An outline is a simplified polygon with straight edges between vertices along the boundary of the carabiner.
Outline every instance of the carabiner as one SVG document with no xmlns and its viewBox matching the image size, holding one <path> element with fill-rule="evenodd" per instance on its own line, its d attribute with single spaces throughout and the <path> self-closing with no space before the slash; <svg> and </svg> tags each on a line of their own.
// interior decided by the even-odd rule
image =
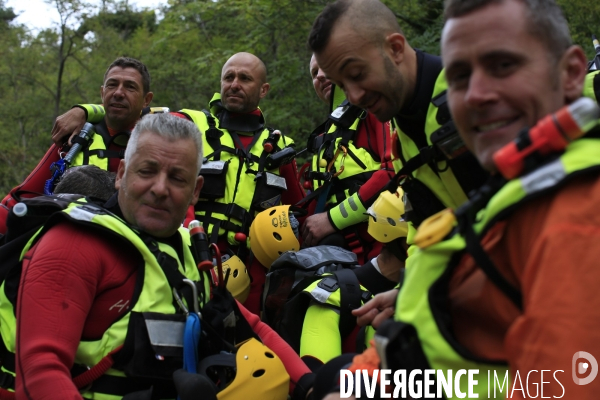
<svg viewBox="0 0 600 400">
<path fill-rule="evenodd" d="M 331 172 L 330 171 L 334 163 L 339 155 L 341 150 L 343 153 L 342 159 L 341 161 L 339 170 L 334 173 L 332 177 L 332 179 L 338 177 L 344 170 L 344 161 L 347 155 L 347 149 L 344 145 L 340 145 L 336 151 L 333 158 L 329 164 L 327 168 L 327 172 Z"/>
<path fill-rule="evenodd" d="M 189 285 L 192 289 L 193 307 L 194 311 L 198 316 L 202 317 L 199 307 L 199 303 L 198 292 L 196 284 L 192 280 L 188 279 L 183 279 L 183 282 Z M 173 288 L 173 295 L 177 303 L 187 316 L 189 313 L 189 309 L 184 305 L 183 301 L 179 295 L 179 294 L 175 288 Z"/>
</svg>

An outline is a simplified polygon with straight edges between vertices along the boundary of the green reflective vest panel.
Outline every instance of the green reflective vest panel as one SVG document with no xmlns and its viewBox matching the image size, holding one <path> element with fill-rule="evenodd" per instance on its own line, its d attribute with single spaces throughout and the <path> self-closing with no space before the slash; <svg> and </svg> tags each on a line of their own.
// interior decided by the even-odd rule
<svg viewBox="0 0 600 400">
<path fill-rule="evenodd" d="M 333 186 L 329 193 L 328 204 L 328 208 L 334 207 L 352 194 L 347 187 L 350 183 L 356 182 L 358 187 L 366 182 L 372 173 L 381 169 L 381 161 L 376 160 L 370 152 L 364 148 L 356 147 L 352 138 L 348 143 L 347 150 L 355 155 L 365 166 L 364 170 L 350 155 L 344 156 L 341 151 L 333 161 L 331 172 L 339 171 L 343 168 L 342 172 L 333 180 Z M 311 162 L 311 171 L 318 172 L 326 172 L 328 168 L 324 154 L 328 146 L 324 146 L 317 153 L 313 155 Z M 339 128 L 333 123 L 324 135 L 331 137 L 335 137 Z M 362 121 L 359 117 L 349 129 L 356 134 Z M 312 183 L 314 190 L 320 187 L 325 181 L 313 178 Z M 338 149 L 343 137 L 337 137 L 333 148 Z M 336 189 L 336 187 L 343 187 L 343 196 L 338 195 L 341 190 Z"/>
<path fill-rule="evenodd" d="M 450 238 L 417 251 L 408 258 L 405 279 L 397 299 L 395 320 L 411 325 L 416 329 L 419 341 L 430 368 L 443 370 L 478 369 L 476 392 L 480 398 L 487 398 L 488 384 L 488 371 L 493 381 L 495 373 L 501 381 L 506 374 L 507 366 L 503 360 L 481 360 L 474 356 L 463 346 L 456 341 L 449 326 L 442 326 L 439 321 L 450 321 L 450 316 L 431 300 L 445 295 L 450 272 L 458 263 L 466 250 L 466 240 L 457 230 Z M 571 143 L 561 157 L 520 178 L 509 181 L 492 197 L 484 209 L 479 211 L 473 228 L 480 239 L 498 220 L 504 219 L 522 204 L 532 197 L 546 191 L 550 191 L 558 185 L 581 173 L 596 173 L 600 168 L 600 161 L 597 156 L 600 151 L 600 141 L 592 138 L 584 138 Z M 461 380 L 461 391 L 467 392 L 467 378 Z"/>
<path fill-rule="evenodd" d="M 206 212 L 198 209 L 205 203 L 215 202 L 224 205 L 233 204 L 249 213 L 250 222 L 254 217 L 256 212 L 250 208 L 257 185 L 255 179 L 256 175 L 248 172 L 248 167 L 241 158 L 224 150 L 220 155 L 220 161 L 228 164 L 226 175 L 224 197 L 213 199 L 202 198 L 202 193 L 196 208 L 196 215 L 201 222 Z M 206 139 L 206 133 L 209 128 L 207 117 L 202 111 L 184 109 L 179 112 L 188 116 L 198 127 L 202 133 L 203 143 L 203 152 L 206 157 L 215 151 Z M 265 128 L 259 133 L 260 137 L 255 142 L 248 152 L 258 159 L 264 153 L 263 142 L 268 138 L 270 131 Z M 234 216 L 219 212 L 212 212 L 211 217 L 221 221 L 228 222 L 236 226 L 238 233 L 242 231 L 243 221 L 238 220 Z M 220 128 L 218 119 L 214 118 L 216 128 L 223 133 L 219 139 L 221 145 L 234 149 L 236 144 L 230 133 L 225 128 Z M 228 242 L 232 245 L 239 244 L 234 239 L 235 232 L 220 227 L 218 234 L 220 238 L 227 233 Z M 293 144 L 291 139 L 282 135 L 277 142 L 277 146 L 282 149 Z M 213 233 L 214 223 L 204 224 L 204 228 L 209 236 Z M 266 171 L 279 177 L 279 168 Z M 250 167 L 255 170 L 259 167 L 255 164 Z M 211 102 L 219 98 L 217 94 Z M 210 162 L 212 158 L 205 160 Z"/>
<path fill-rule="evenodd" d="M 109 327 L 98 340 L 80 342 L 75 357 L 75 363 L 91 367 L 95 365 L 108 354 L 122 345 L 127 335 L 131 312 L 141 313 L 148 312 L 164 314 L 182 314 L 174 305 L 172 289 L 155 255 L 138 235 L 123 221 L 109 214 L 95 205 L 78 202 L 70 205 L 63 211 L 65 218 L 88 229 L 97 229 L 127 240 L 138 250 L 144 261 L 143 269 L 137 272 L 143 274 L 143 284 L 136 302 L 130 305 L 127 313 Z M 187 229 L 180 228 L 179 233 L 182 238 L 184 263 L 180 263 L 176 250 L 169 246 L 157 241 L 158 250 L 177 260 L 179 272 L 189 279 L 195 282 L 201 279 L 190 249 L 190 238 Z M 5 294 L 4 281 L 0 289 L 0 334 L 8 351 L 15 353 L 15 335 L 16 321 L 13 306 Z M 121 397 L 99 393 L 88 392 L 81 392 L 87 398 L 114 400 Z M 209 278 L 204 272 L 204 299 L 209 299 L 210 295 Z M 22 252 L 21 259 L 38 238 L 41 230 L 30 241 Z M 105 374 L 124 377 L 124 372 L 114 369 L 109 369 Z M 3 368 L 3 371 L 14 375 L 14 373 Z"/>
<path fill-rule="evenodd" d="M 427 186 L 444 205 L 454 209 L 468 200 L 466 195 L 450 169 L 445 165 L 446 161 L 436 163 L 438 172 L 434 171 L 429 165 L 424 165 L 413 172 L 412 176 Z M 419 155 L 419 149 L 416 143 L 394 123 L 394 128 L 400 142 L 402 157 L 407 160 Z M 427 113 L 425 129 L 427 144 L 432 147 L 431 134 L 441 127 L 436 120 L 438 109 L 431 101 Z M 435 83 L 432 99 L 439 95 L 447 89 L 447 84 L 444 70 L 442 70 L 438 76 Z M 403 166 L 401 158 L 397 158 L 393 161 L 395 172 L 398 172 Z"/>
</svg>

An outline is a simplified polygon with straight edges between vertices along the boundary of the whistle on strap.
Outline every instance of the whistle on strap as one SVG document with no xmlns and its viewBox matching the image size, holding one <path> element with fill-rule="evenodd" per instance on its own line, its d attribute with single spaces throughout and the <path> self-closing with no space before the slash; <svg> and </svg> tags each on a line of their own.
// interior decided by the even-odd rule
<svg viewBox="0 0 600 400">
<path fill-rule="evenodd" d="M 417 232 L 414 238 L 414 242 L 419 248 L 424 249 L 443 240 L 452 230 L 456 225 L 457 221 L 452 209 L 448 208 L 437 213 L 423 221 L 419 227 Z"/>
</svg>

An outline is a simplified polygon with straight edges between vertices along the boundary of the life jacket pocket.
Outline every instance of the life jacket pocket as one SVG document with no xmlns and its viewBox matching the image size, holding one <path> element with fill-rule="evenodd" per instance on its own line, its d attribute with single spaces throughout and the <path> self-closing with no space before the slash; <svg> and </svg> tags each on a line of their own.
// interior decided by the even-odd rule
<svg viewBox="0 0 600 400">
<path fill-rule="evenodd" d="M 223 161 L 209 161 L 202 166 L 200 173 L 204 179 L 204 184 L 200 193 L 200 198 L 203 198 L 211 200 L 222 198 L 225 196 L 226 182 L 227 173 L 229 162 Z"/>
<path fill-rule="evenodd" d="M 278 175 L 268 172 L 264 172 L 256 177 L 256 187 L 252 203 L 252 208 L 256 210 L 265 210 L 279 204 L 281 200 L 281 195 L 287 188 L 286 182 L 284 178 Z"/>
</svg>

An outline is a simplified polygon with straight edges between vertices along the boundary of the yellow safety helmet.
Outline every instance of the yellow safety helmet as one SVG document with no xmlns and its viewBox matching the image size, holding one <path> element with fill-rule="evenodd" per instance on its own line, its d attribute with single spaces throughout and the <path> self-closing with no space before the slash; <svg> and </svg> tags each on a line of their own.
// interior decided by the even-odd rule
<svg viewBox="0 0 600 400">
<path fill-rule="evenodd" d="M 230 270 L 229 276 L 227 279 L 227 284 L 226 286 L 228 290 L 233 296 L 236 299 L 241 303 L 245 303 L 250 291 L 250 277 L 244 264 L 238 256 L 234 255 L 222 262 L 223 272 L 224 278 L 228 272 L 225 271 Z M 217 271 L 215 266 L 215 273 Z"/>
<path fill-rule="evenodd" d="M 404 214 L 404 205 L 402 199 L 402 191 L 400 187 L 396 193 L 392 193 L 387 190 L 380 194 L 371 207 L 368 208 L 366 214 L 370 216 L 368 224 L 368 233 L 377 241 L 383 243 L 388 243 L 400 237 L 406 237 L 408 230 L 408 226 L 401 216 Z"/>
<path fill-rule="evenodd" d="M 206 357 L 200 362 L 199 371 L 218 381 L 217 386 L 220 390 L 217 394 L 218 400 L 261 400 L 265 399 L 280 400 L 287 400 L 289 388 L 289 376 L 280 358 L 271 350 L 256 339 L 252 338 L 242 343 L 235 354 L 220 354 Z"/>
<path fill-rule="evenodd" d="M 249 234 L 251 250 L 258 261 L 268 269 L 275 260 L 282 254 L 287 251 L 298 251 L 300 246 L 291 226 L 290 219 L 289 205 L 284 205 L 272 207 L 259 213 L 255 218 L 251 225 Z"/>
</svg>

